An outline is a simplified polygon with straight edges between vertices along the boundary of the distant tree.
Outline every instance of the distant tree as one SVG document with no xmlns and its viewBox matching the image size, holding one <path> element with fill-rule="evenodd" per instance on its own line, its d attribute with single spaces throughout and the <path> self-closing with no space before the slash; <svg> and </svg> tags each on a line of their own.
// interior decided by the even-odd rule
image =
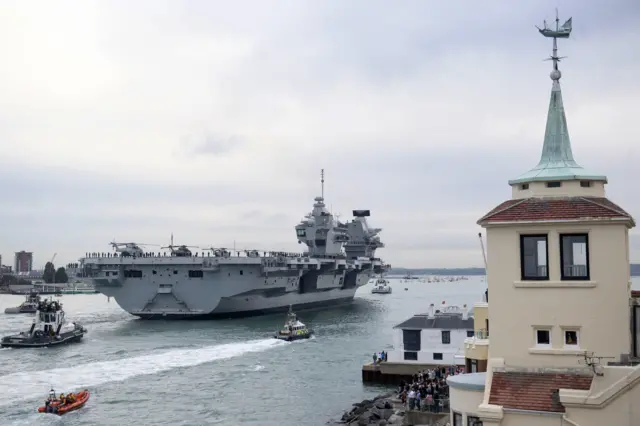
<svg viewBox="0 0 640 426">
<path fill-rule="evenodd" d="M 68 281 L 68 276 L 64 267 L 61 267 L 56 270 L 55 275 L 55 282 L 58 283 L 67 283 Z"/>
<path fill-rule="evenodd" d="M 3 275 L 0 279 L 0 287 L 8 287 L 8 286 L 17 284 L 17 279 L 15 276 L 6 274 L 8 275 Z"/>
<path fill-rule="evenodd" d="M 12 275 L 2 275 L 0 278 L 0 287 L 6 288 L 12 285 L 30 285 L 32 281 L 19 278 L 18 278 Z"/>
<path fill-rule="evenodd" d="M 47 283 L 53 283 L 53 282 L 55 278 L 56 271 L 55 267 L 52 262 L 47 262 L 44 269 L 43 276 L 43 280 Z"/>
</svg>

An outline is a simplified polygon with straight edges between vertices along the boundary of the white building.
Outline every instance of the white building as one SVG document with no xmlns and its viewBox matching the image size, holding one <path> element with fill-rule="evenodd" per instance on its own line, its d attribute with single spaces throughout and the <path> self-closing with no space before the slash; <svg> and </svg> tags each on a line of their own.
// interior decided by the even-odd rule
<svg viewBox="0 0 640 426">
<path fill-rule="evenodd" d="M 395 326 L 394 350 L 388 352 L 388 362 L 409 363 L 424 365 L 464 365 L 464 342 L 467 337 L 474 335 L 474 321 L 473 316 L 469 315 L 465 305 L 462 309 L 456 306 L 445 306 L 443 301 L 443 307 L 436 309 L 432 303 L 428 312 L 424 314 L 419 314 Z"/>
</svg>

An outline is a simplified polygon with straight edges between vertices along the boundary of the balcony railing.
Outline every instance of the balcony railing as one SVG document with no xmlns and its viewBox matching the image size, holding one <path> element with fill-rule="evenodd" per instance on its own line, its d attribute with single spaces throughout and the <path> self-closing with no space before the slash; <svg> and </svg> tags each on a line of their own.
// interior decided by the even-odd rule
<svg viewBox="0 0 640 426">
<path fill-rule="evenodd" d="M 475 331 L 474 336 L 475 339 L 488 339 L 489 337 L 489 331 L 485 329 L 480 329 Z"/>
<path fill-rule="evenodd" d="M 573 277 L 580 278 L 587 277 L 587 266 L 585 265 L 567 265 L 563 267 L 563 272 L 565 277 Z"/>
</svg>

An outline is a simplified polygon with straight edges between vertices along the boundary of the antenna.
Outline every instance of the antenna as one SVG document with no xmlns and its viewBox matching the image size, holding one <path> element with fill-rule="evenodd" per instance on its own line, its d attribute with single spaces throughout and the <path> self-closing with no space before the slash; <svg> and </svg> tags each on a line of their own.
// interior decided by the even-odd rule
<svg viewBox="0 0 640 426">
<path fill-rule="evenodd" d="M 169 245 L 173 246 L 174 245 L 174 241 L 173 232 L 171 234 L 171 244 Z"/>
<path fill-rule="evenodd" d="M 557 37 L 553 37 L 553 51 L 551 59 L 553 60 L 553 66 L 554 70 L 558 71 L 558 65 L 559 59 L 557 55 Z M 560 31 L 559 30 L 559 23 L 558 10 L 556 7 L 556 32 Z"/>
<path fill-rule="evenodd" d="M 321 195 L 324 200 L 324 169 L 321 169 Z"/>
<path fill-rule="evenodd" d="M 578 363 L 586 365 L 591 368 L 595 375 L 600 377 L 604 375 L 604 373 L 600 372 L 597 367 L 601 366 L 601 361 L 604 359 L 616 359 L 612 357 L 595 356 L 595 353 L 591 351 L 583 351 L 585 352 L 576 356 L 583 357 L 583 359 L 578 361 L 580 362 Z"/>
<path fill-rule="evenodd" d="M 482 233 L 479 232 L 478 235 L 480 242 L 483 257 L 485 269 L 485 279 L 486 281 L 488 271 L 486 254 L 484 246 L 482 237 Z"/>
</svg>

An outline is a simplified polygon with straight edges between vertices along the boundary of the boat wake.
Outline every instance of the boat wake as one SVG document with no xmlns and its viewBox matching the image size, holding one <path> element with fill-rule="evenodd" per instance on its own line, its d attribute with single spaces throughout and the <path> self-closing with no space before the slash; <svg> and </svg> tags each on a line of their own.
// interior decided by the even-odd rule
<svg viewBox="0 0 640 426">
<path fill-rule="evenodd" d="M 123 381 L 136 376 L 153 374 L 183 367 L 189 367 L 224 359 L 232 358 L 253 352 L 260 352 L 287 344 L 277 339 L 265 339 L 236 343 L 224 344 L 193 349 L 176 349 L 161 353 L 107 361 L 94 362 L 67 367 L 48 370 L 19 372 L 0 377 L 0 394 L 4 396 L 0 401 L 0 406 L 12 404 L 18 401 L 30 400 L 35 397 L 44 395 L 52 385 L 57 389 L 63 389 L 69 391 L 111 382 Z"/>
</svg>

